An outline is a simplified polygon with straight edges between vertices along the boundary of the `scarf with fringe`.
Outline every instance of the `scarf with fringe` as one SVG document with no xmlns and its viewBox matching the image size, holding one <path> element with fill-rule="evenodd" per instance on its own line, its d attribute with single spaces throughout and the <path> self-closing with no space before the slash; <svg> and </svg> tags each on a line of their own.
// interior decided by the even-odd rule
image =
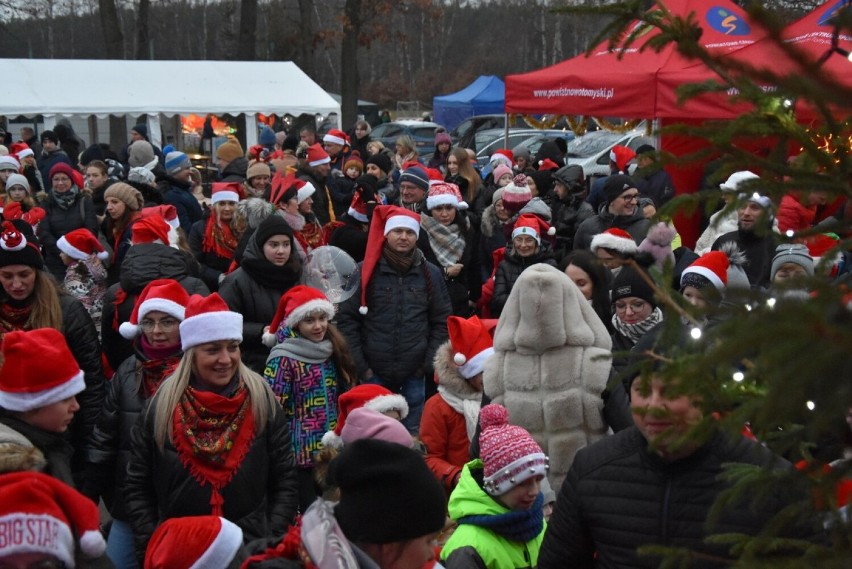
<svg viewBox="0 0 852 569">
<path fill-rule="evenodd" d="M 211 487 L 211 515 L 223 516 L 221 489 L 230 482 L 249 450 L 256 432 L 249 394 L 244 382 L 241 380 L 233 397 L 227 398 L 212 392 L 200 391 L 189 385 L 184 391 L 173 415 L 173 437 L 178 455 L 181 461 L 197 482 Z"/>
<path fill-rule="evenodd" d="M 455 223 L 448 225 L 444 225 L 434 218 L 425 214 L 421 214 L 421 225 L 427 233 L 431 248 L 435 254 L 437 260 L 441 267 L 448 267 L 460 261 L 463 255 L 466 244 L 464 238 L 461 233 L 459 225 Z"/>
</svg>

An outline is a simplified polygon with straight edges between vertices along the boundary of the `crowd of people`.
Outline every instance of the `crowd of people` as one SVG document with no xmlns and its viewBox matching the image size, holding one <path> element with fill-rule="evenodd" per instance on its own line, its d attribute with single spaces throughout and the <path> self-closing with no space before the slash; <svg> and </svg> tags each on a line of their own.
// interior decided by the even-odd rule
<svg viewBox="0 0 852 569">
<path fill-rule="evenodd" d="M 802 191 L 773 202 L 760 175 L 750 171 L 716 172 L 719 205 L 693 250 L 683 244 L 673 221 L 657 213 L 676 193 L 654 147 L 612 149 L 609 176 L 587 181 L 581 167 L 565 163 L 565 146 L 558 140 L 546 142 L 534 157 L 523 149 L 497 151 L 484 170 L 444 132 L 436 134 L 434 155 L 421 157 L 407 135 L 390 150 L 370 138 L 370 124 L 358 120 L 350 134 L 334 128 L 321 138 L 309 127 L 288 134 L 263 127 L 256 146 L 246 149 L 231 135 L 216 150 L 219 179 L 207 189 L 186 153 L 152 144 L 144 124 L 134 126 L 125 149 L 83 145 L 71 130 L 20 131 L 19 141 L 0 148 L 3 229 L 0 233 L 0 567 L 339 567 L 348 569 L 634 567 L 646 562 L 637 551 L 650 544 L 691 549 L 699 567 L 726 563 L 735 553 L 709 534 L 756 533 L 786 507 L 809 499 L 791 487 L 769 492 L 758 507 L 744 499 L 709 517 L 715 499 L 730 486 L 719 474 L 730 461 L 785 471 L 791 464 L 754 441 L 708 427 L 684 441 L 708 414 L 697 395 L 672 390 L 668 378 L 635 364 L 652 352 L 666 356 L 675 346 L 661 341 L 672 298 L 708 333 L 746 299 L 761 293 L 783 302 L 807 302 L 816 283 L 848 286 L 852 255 L 840 247 L 852 203 L 831 203 L 824 191 Z M 304 283 L 310 253 L 330 244 L 360 264 L 360 279 L 349 297 L 338 302 Z M 816 520 L 800 517 L 779 532 L 817 543 L 825 539 Z"/>
</svg>

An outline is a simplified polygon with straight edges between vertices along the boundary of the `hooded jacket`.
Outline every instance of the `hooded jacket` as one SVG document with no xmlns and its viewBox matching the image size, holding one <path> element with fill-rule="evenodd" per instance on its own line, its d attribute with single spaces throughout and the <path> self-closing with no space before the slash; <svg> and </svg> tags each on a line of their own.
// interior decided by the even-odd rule
<svg viewBox="0 0 852 569">
<path fill-rule="evenodd" d="M 505 305 L 494 335 L 494 354 L 485 366 L 483 380 L 486 395 L 507 408 L 514 424 L 525 428 L 550 456 L 549 480 L 553 489 L 558 489 L 578 450 L 604 436 L 609 427 L 603 417 L 604 401 L 602 397 L 610 376 L 610 336 L 592 306 L 564 274 L 552 266 L 537 264 L 524 271 L 516 283 Z"/>
<path fill-rule="evenodd" d="M 185 253 L 169 246 L 157 243 L 143 243 L 131 247 L 124 260 L 119 283 L 111 286 L 105 294 L 102 319 L 101 336 L 103 350 L 110 365 L 115 369 L 134 353 L 131 341 L 124 339 L 117 330 L 121 323 L 129 321 L 137 297 L 149 282 L 156 279 L 175 279 L 190 294 L 208 295 L 210 291 L 201 280 L 191 275 L 191 264 L 196 262 Z"/>
<path fill-rule="evenodd" d="M 526 542 L 512 541 L 486 528 L 470 524 L 459 524 L 441 551 L 441 558 L 448 569 L 475 569 L 483 567 L 487 569 L 523 569 L 537 567 L 539 552 L 547 526 L 544 522 L 541 532 L 534 538 Z M 480 484 L 483 473 L 483 464 L 480 458 L 465 464 L 458 485 L 451 495 L 448 506 L 449 515 L 454 521 L 469 516 L 484 516 L 505 514 L 510 511 L 485 492 Z"/>
<path fill-rule="evenodd" d="M 522 257 L 514 253 L 511 242 L 506 246 L 505 256 L 498 266 L 495 276 L 494 289 L 491 305 L 492 317 L 497 318 L 501 313 L 513 287 L 524 270 L 536 264 L 543 263 L 556 268 L 556 262 L 553 257 L 553 253 L 546 241 L 543 240 L 537 252 L 529 257 Z"/>
<path fill-rule="evenodd" d="M 440 392 L 426 401 L 421 420 L 419 436 L 426 448 L 426 464 L 448 493 L 452 491 L 458 481 L 462 468 L 470 459 L 470 448 L 471 440 L 468 438 L 465 417 L 448 404 L 443 394 Z M 482 395 L 458 372 L 458 367 L 453 360 L 453 348 L 448 340 L 438 348 L 434 361 L 434 368 L 437 381 L 442 388 L 462 399 L 476 398 L 481 402 Z"/>
</svg>

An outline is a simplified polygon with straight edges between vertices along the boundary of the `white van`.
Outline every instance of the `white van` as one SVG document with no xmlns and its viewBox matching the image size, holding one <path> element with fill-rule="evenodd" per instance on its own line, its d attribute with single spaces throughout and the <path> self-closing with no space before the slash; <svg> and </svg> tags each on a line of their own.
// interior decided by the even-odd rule
<svg viewBox="0 0 852 569">
<path fill-rule="evenodd" d="M 588 184 L 592 183 L 595 178 L 610 175 L 609 165 L 610 161 L 609 155 L 612 148 L 617 145 L 627 146 L 635 151 L 641 145 L 648 144 L 658 148 L 654 137 L 645 135 L 645 128 L 638 128 L 624 133 L 618 133 L 604 130 L 600 130 L 587 133 L 568 142 L 565 160 L 566 165 L 576 164 L 582 166 Z"/>
</svg>

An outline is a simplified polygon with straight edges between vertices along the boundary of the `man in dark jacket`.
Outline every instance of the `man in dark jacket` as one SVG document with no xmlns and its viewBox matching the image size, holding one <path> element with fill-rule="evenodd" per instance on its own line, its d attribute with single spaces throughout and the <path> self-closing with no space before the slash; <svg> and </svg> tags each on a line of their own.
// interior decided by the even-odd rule
<svg viewBox="0 0 852 569">
<path fill-rule="evenodd" d="M 651 198 L 658 209 L 673 198 L 675 194 L 674 184 L 670 176 L 662 167 L 657 159 L 655 147 L 646 144 L 641 146 L 637 149 L 636 160 L 638 168 L 634 175 L 640 194 Z"/>
<path fill-rule="evenodd" d="M 638 207 L 639 193 L 634 180 L 626 175 L 616 174 L 608 178 L 604 187 L 604 201 L 597 214 L 587 219 L 580 224 L 574 238 L 573 249 L 589 249 L 593 237 L 613 227 L 627 231 L 639 245 L 644 239 L 650 225 L 650 221 L 644 217 L 642 210 Z"/>
<path fill-rule="evenodd" d="M 748 496 L 725 505 L 716 517 L 710 513 L 719 495 L 732 485 L 722 475 L 725 463 L 749 464 L 768 469 L 786 470 L 791 467 L 789 463 L 758 443 L 740 435 L 732 436 L 712 427 L 693 430 L 704 418 L 696 399 L 654 371 L 646 376 L 635 375 L 629 388 L 634 425 L 579 451 L 561 489 L 541 547 L 538 564 L 539 569 L 565 568 L 567 560 L 574 568 L 613 567 L 657 567 L 660 561 L 658 557 L 640 556 L 639 547 L 655 545 L 687 549 L 693 552 L 693 567 L 719 567 L 731 565 L 730 544 L 710 542 L 707 538 L 715 534 L 739 533 L 756 536 L 785 506 L 807 497 L 787 487 L 771 489 L 755 504 Z M 817 528 L 798 518 L 799 528 L 780 528 L 787 537 L 810 539 L 817 535 Z M 659 345 L 659 336 L 648 334 L 632 351 L 642 353 L 649 349 L 658 354 L 668 351 Z"/>
<path fill-rule="evenodd" d="M 569 165 L 561 168 L 551 175 L 555 190 L 555 199 L 552 199 L 552 224 L 556 231 L 556 239 L 555 254 L 558 259 L 562 258 L 573 249 L 573 242 L 577 229 L 582 222 L 594 215 L 594 209 L 585 201 L 586 193 L 586 187 L 584 174 L 581 165 Z"/>
<path fill-rule="evenodd" d="M 67 153 L 61 149 L 58 137 L 53 130 L 45 130 L 41 135 L 42 152 L 37 159 L 39 170 L 46 188 L 50 187 L 49 171 L 57 164 L 62 163 L 67 164 L 73 168 L 73 164 Z"/>
<path fill-rule="evenodd" d="M 737 230 L 724 234 L 717 239 L 712 246 L 712 250 L 719 250 L 724 243 L 732 242 L 736 244 L 738 249 L 745 254 L 746 260 L 743 268 L 752 287 L 769 287 L 772 261 L 775 255 L 776 241 L 771 229 L 773 223 L 771 199 L 754 192 L 738 210 Z"/>
<path fill-rule="evenodd" d="M 203 213 L 200 205 L 192 192 L 191 173 L 191 162 L 188 156 L 182 152 L 174 151 L 167 154 L 165 163 L 166 177 L 158 183 L 158 188 L 163 195 L 167 204 L 174 205 L 177 211 L 181 228 L 187 236 L 191 229 L 192 224 L 201 219 Z"/>
<path fill-rule="evenodd" d="M 300 164 L 296 173 L 297 177 L 312 184 L 317 190 L 312 197 L 314 203 L 313 210 L 321 225 L 334 221 L 339 210 L 335 212 L 333 196 L 336 189 L 334 179 L 330 174 L 331 170 L 330 164 L 331 160 L 327 152 L 317 143 L 308 148 L 306 158 Z"/>
<path fill-rule="evenodd" d="M 448 337 L 446 322 L 452 310 L 449 295 L 440 269 L 425 260 L 417 245 L 420 223 L 420 216 L 397 206 L 378 206 L 375 210 L 369 234 L 366 255 L 361 267 L 361 283 L 353 296 L 339 306 L 339 327 L 351 350 L 359 377 L 363 382 L 380 384 L 404 396 L 409 406 L 409 414 L 403 422 L 410 433 L 417 435 L 425 399 L 425 377 L 431 378 L 433 361 L 437 349 Z"/>
</svg>

